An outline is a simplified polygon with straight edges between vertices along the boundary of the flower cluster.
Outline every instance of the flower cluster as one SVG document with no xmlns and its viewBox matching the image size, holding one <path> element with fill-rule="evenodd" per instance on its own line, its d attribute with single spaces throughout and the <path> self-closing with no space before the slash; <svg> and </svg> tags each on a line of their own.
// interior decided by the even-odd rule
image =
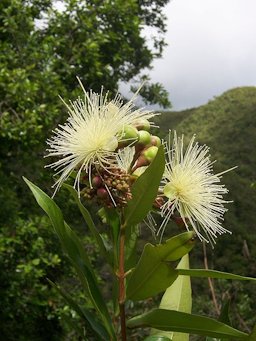
<svg viewBox="0 0 256 341">
<path fill-rule="evenodd" d="M 108 206 L 124 206 L 131 197 L 130 187 L 132 183 L 132 173 L 139 167 L 149 165 L 154 158 L 161 143 L 159 138 L 151 135 L 149 131 L 153 123 L 148 121 L 157 114 L 135 108 L 134 103 L 136 96 L 124 105 L 119 94 L 114 99 L 108 102 L 108 94 L 104 95 L 103 91 L 99 94 L 86 92 L 80 81 L 84 94 L 84 99 L 80 98 L 68 104 L 63 101 L 69 112 L 69 117 L 66 123 L 58 127 L 54 132 L 54 136 L 46 142 L 50 147 L 48 156 L 60 158 L 47 167 L 53 167 L 59 177 L 54 185 L 56 192 L 62 184 L 71 174 L 75 174 L 75 180 L 74 185 L 77 189 L 79 194 L 91 199 L 96 198 L 101 204 L 102 202 Z M 96 178 L 100 179 L 101 185 L 93 183 Z"/>
<path fill-rule="evenodd" d="M 80 98 L 68 104 L 63 101 L 69 112 L 69 117 L 66 123 L 58 127 L 54 132 L 54 136 L 46 142 L 50 145 L 48 156 L 59 157 L 59 160 L 49 165 L 54 168 L 59 177 L 55 184 L 55 192 L 72 174 L 75 179 L 74 186 L 78 191 L 79 195 L 89 200 L 95 200 L 98 204 L 108 207 L 124 207 L 131 198 L 131 187 L 137 177 L 141 176 L 149 164 L 153 161 L 162 142 L 160 138 L 151 134 L 150 129 L 154 124 L 149 120 L 157 114 L 135 108 L 134 103 L 137 94 L 128 102 L 124 104 L 119 94 L 112 100 L 108 101 L 108 94 L 87 92 L 79 80 L 84 93 L 84 99 Z M 185 151 L 183 137 L 178 137 L 175 131 L 173 140 L 171 144 L 171 132 L 169 136 L 169 143 L 165 143 L 166 155 L 166 167 L 158 195 L 153 205 L 154 209 L 159 211 L 163 219 L 162 223 L 157 233 L 161 240 L 167 224 L 172 219 L 189 230 L 191 228 L 195 231 L 200 240 L 207 240 L 214 241 L 215 236 L 229 231 L 221 226 L 221 222 L 226 209 L 223 204 L 228 203 L 222 197 L 228 191 L 220 182 L 221 176 L 225 171 L 214 176 L 208 152 L 210 148 L 196 144 L 194 136 Z"/>
</svg>

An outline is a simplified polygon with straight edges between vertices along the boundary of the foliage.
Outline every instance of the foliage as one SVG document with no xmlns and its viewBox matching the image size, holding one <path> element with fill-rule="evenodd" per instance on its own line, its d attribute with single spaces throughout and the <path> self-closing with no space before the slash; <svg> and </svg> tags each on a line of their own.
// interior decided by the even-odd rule
<svg viewBox="0 0 256 341">
<path fill-rule="evenodd" d="M 160 56 L 164 45 L 165 19 L 161 13 L 166 0 L 114 1 L 81 1 L 74 0 L 58 1 L 66 6 L 64 11 L 55 8 L 55 1 L 47 0 L 30 1 L 18 0 L 1 0 L 0 5 L 0 125 L 0 193 L 1 207 L 0 211 L 1 235 L 1 301 L 2 305 L 1 330 L 3 339 L 28 340 L 79 339 L 86 329 L 88 338 L 93 337 L 95 325 L 90 324 L 92 305 L 85 296 L 61 250 L 45 219 L 36 217 L 27 221 L 28 214 L 39 215 L 20 179 L 24 175 L 48 189 L 51 180 L 43 169 L 43 143 L 51 128 L 67 116 L 60 101 L 55 100 L 59 94 L 64 98 L 76 96 L 77 88 L 75 76 L 79 76 L 87 87 L 99 92 L 101 85 L 115 92 L 119 81 L 134 81 L 139 84 L 139 78 L 149 80 L 144 70 L 150 67 L 153 59 Z M 222 237 L 213 252 L 208 256 L 212 267 L 216 267 L 223 271 L 229 270 L 248 276 L 255 275 L 255 238 L 251 232 L 251 226 L 255 226 L 255 191 L 250 185 L 255 179 L 254 166 L 256 160 L 251 148 L 255 139 L 255 88 L 241 88 L 228 92 L 212 101 L 208 105 L 178 113 L 166 114 L 161 119 L 163 131 L 168 127 L 175 128 L 187 134 L 197 132 L 198 140 L 211 146 L 213 156 L 220 161 L 218 170 L 238 165 L 240 169 L 224 179 L 236 203 L 229 210 L 225 225 L 234 232 L 232 237 Z M 255 321 L 253 310 L 255 303 L 252 299 L 255 290 L 252 284 L 224 283 L 220 280 L 214 280 L 218 302 L 223 300 L 223 288 L 237 304 L 231 320 L 247 333 Z M 93 268 L 99 269 L 104 282 L 104 287 L 97 273 L 96 277 L 100 288 L 104 288 L 103 297 L 109 299 L 108 292 L 112 284 L 108 271 L 100 258 L 90 237 L 81 238 Z M 194 286 L 195 294 L 194 311 L 217 317 L 209 303 L 208 292 L 201 279 Z M 167 94 L 161 85 L 147 82 L 142 94 L 146 102 L 158 103 L 164 107 L 169 105 Z M 65 217 L 72 226 L 77 225 L 77 215 L 64 194 L 60 193 L 57 200 L 65 213 Z M 126 261 L 127 270 L 136 265 L 139 258 L 134 253 L 138 228 L 131 225 L 128 249 L 132 257 Z M 111 227 L 113 240 L 117 243 L 119 239 L 119 220 L 110 212 L 106 213 L 105 219 Z M 142 30 L 146 24 L 156 29 L 152 51 L 148 46 Z M 192 257 L 193 263 L 201 265 L 202 252 L 195 247 Z M 118 247 L 110 249 L 100 227 L 99 232 L 107 252 L 118 252 Z M 57 291 L 46 281 L 46 277 L 58 281 Z M 58 292 L 67 299 L 72 308 L 62 304 Z M 118 258 L 107 256 L 111 264 L 117 264 Z M 144 310 L 149 308 L 149 300 L 141 303 Z M 74 229 L 78 235 L 88 233 L 83 229 Z M 241 316 L 247 320 L 248 328 L 241 323 Z M 97 208 L 92 205 L 89 210 L 95 212 Z M 85 308 L 80 312 L 76 304 Z M 71 287 L 73 296 L 67 296 Z M 119 309 L 115 305 L 113 315 Z M 112 309 L 109 303 L 107 309 Z"/>
<path fill-rule="evenodd" d="M 79 76 L 87 88 L 98 91 L 102 85 L 106 88 L 116 92 L 119 81 L 128 81 L 139 75 L 142 69 L 149 68 L 154 58 L 161 55 L 164 44 L 163 34 L 166 26 L 165 19 L 162 15 L 162 9 L 167 1 L 137 2 L 132 0 L 126 1 L 103 2 L 98 0 L 90 1 L 59 1 L 58 6 L 64 6 L 64 10 L 57 9 L 53 1 L 49 0 L 39 1 L 5 0 L 0 3 L 0 42 L 1 50 L 0 63 L 1 127 L 1 137 L 5 142 L 9 140 L 22 142 L 23 146 L 34 144 L 41 141 L 48 129 L 54 125 L 54 121 L 62 120 L 59 114 L 62 108 L 61 103 L 56 100 L 58 94 L 65 97 L 78 87 L 74 77 Z M 157 28 L 158 32 L 153 39 L 155 51 L 150 50 L 142 33 L 144 24 Z M 163 103 L 168 105 L 167 94 L 162 92 L 157 102 Z M 153 85 L 153 92 L 158 93 L 161 89 Z"/>
<path fill-rule="evenodd" d="M 54 201 L 39 188 L 28 180 L 24 179 L 39 205 L 50 218 L 55 232 L 58 236 L 62 246 L 79 278 L 86 297 L 85 302 L 80 305 L 70 294 L 52 283 L 58 290 L 67 302 L 85 322 L 85 327 L 89 325 L 94 332 L 95 337 L 100 340 L 116 340 L 120 338 L 126 341 L 126 324 L 125 305 L 127 300 L 133 301 L 146 299 L 166 290 L 165 296 L 171 292 L 174 297 L 182 295 L 190 300 L 191 291 L 190 282 L 186 281 L 181 295 L 179 285 L 175 285 L 176 280 L 180 282 L 183 279 L 178 276 L 188 276 L 255 281 L 256 279 L 212 270 L 194 269 L 189 269 L 188 260 L 182 259 L 177 267 L 174 262 L 186 256 L 194 245 L 194 232 L 187 232 L 176 236 L 159 245 L 146 244 L 143 252 L 135 268 L 129 268 L 125 273 L 125 254 L 126 244 L 129 248 L 129 237 L 126 241 L 127 234 L 126 229 L 133 223 L 138 223 L 138 218 L 143 219 L 146 215 L 145 211 L 150 212 L 157 196 L 158 184 L 149 180 L 154 177 L 160 180 L 164 170 L 163 148 L 159 147 L 157 154 L 144 172 L 139 177 L 132 186 L 133 197 L 130 202 L 126 203 L 123 210 L 117 207 L 113 208 L 119 218 L 118 238 L 111 238 L 111 230 L 114 226 L 113 221 L 113 216 L 106 213 L 109 208 L 105 207 L 105 213 L 100 213 L 110 223 L 106 245 L 110 246 L 102 251 L 105 254 L 109 253 L 112 257 L 105 256 L 105 261 L 109 263 L 111 270 L 114 287 L 118 286 L 118 293 L 114 289 L 112 294 L 113 304 L 113 310 L 106 304 L 90 260 L 77 235 L 65 222 L 61 211 Z M 220 315 L 220 321 L 207 317 L 191 314 L 191 304 L 185 308 L 186 303 L 176 305 L 169 304 L 134 317 L 127 321 L 128 328 L 150 327 L 158 330 L 157 337 L 169 340 L 168 335 L 170 335 L 172 340 L 187 340 L 187 334 L 183 337 L 181 333 L 202 335 L 215 338 L 232 338 L 248 340 L 253 336 L 229 326 L 229 319 L 224 318 L 228 324 L 223 323 L 224 313 Z M 92 234 L 102 250 L 102 240 L 87 211 L 82 208 L 80 200 L 75 199 L 85 219 L 89 223 Z M 120 319 L 121 331 L 116 321 L 119 314 Z M 115 258 L 116 249 L 118 249 L 119 255 L 116 263 Z M 155 335 L 146 338 L 154 340 Z M 88 334 L 85 328 L 84 339 Z M 137 153 L 138 160 L 142 157 Z M 149 185 L 141 187 L 142 183 Z M 141 207 L 141 214 L 137 207 Z M 138 139 L 137 146 L 141 145 Z M 166 331 L 174 334 L 165 334 Z M 151 201 L 151 207 L 149 203 L 149 197 Z"/>
<path fill-rule="evenodd" d="M 45 278 L 50 277 L 60 278 L 63 273 L 63 268 L 67 264 L 61 257 L 60 249 L 56 243 L 56 238 L 49 229 L 49 222 L 44 218 L 36 218 L 29 221 L 19 219 L 13 228 L 4 228 L 0 234 L 1 266 L 1 338 L 7 340 L 13 339 L 22 340 L 26 340 L 30 339 L 37 340 L 47 339 L 52 340 L 56 340 L 60 337 L 61 329 L 56 308 L 57 297 L 55 293 L 50 287 Z"/>
<path fill-rule="evenodd" d="M 39 182 L 49 189 L 51 180 L 48 172 L 44 171 L 43 167 L 46 163 L 43 159 L 46 139 L 52 127 L 63 121 L 68 116 L 61 101 L 56 100 L 59 94 L 64 98 L 76 96 L 78 84 L 76 75 L 82 79 L 87 89 L 98 90 L 103 86 L 115 93 L 120 81 L 139 81 L 154 59 L 161 56 L 164 44 L 164 34 L 166 27 L 166 20 L 162 12 L 167 0 L 141 1 L 101 1 L 97 0 L 91 1 L 58 1 L 58 8 L 54 0 L 2 0 L 0 4 L 0 133 L 0 197 L 1 201 L 0 214 L 0 221 L 4 226 L 13 223 L 20 214 L 25 218 L 35 207 L 31 208 L 25 187 L 21 180 L 22 175 Z M 148 25 L 155 29 L 153 49 L 149 48 L 142 29 Z M 154 91 L 157 102 L 164 105 L 170 105 L 165 91 L 159 86 Z M 148 82 L 146 86 L 154 88 L 155 85 Z"/>
<path fill-rule="evenodd" d="M 3 271 L 5 277 L 1 295 L 6 296 L 1 327 L 6 339 L 10 339 L 11 330 L 17 340 L 42 338 L 50 340 L 50 336 L 40 335 L 41 325 L 46 322 L 45 331 L 51 328 L 53 337 L 58 337 L 60 329 L 65 328 L 67 335 L 71 328 L 62 319 L 72 312 L 68 309 L 61 320 L 62 327 L 58 323 L 61 313 L 48 306 L 47 299 L 49 292 L 53 293 L 45 279 L 51 266 L 41 261 L 24 278 L 23 273 L 15 273 L 21 259 L 30 264 L 35 257 L 40 259 L 40 254 L 44 257 L 48 251 L 55 255 L 56 244 L 41 244 L 36 257 L 29 248 L 26 255 L 20 253 L 27 238 L 30 244 L 39 238 L 38 233 L 45 234 L 45 240 L 52 240 L 50 231 L 48 237 L 46 225 L 38 220 L 27 221 L 28 215 L 39 215 L 37 208 L 31 204 L 27 190 L 21 180 L 22 175 L 39 182 L 50 192 L 51 179 L 49 173 L 42 168 L 46 163 L 43 159 L 46 139 L 52 127 L 63 121 L 68 116 L 61 101 L 56 100 L 59 94 L 64 98 L 75 96 L 78 84 L 74 76 L 78 76 L 85 81 L 86 88 L 97 90 L 102 86 L 115 92 L 120 81 L 139 79 L 155 58 L 160 57 L 164 46 L 164 35 L 166 24 L 162 11 L 167 1 L 100 1 L 57 1 L 60 7 L 65 6 L 64 12 L 56 6 L 56 0 L 2 0 L 0 4 L 0 179 L 0 210 L 1 244 L 4 248 L 2 259 L 9 268 L 8 273 Z M 58 198 L 68 217 L 76 224 L 78 217 L 62 193 Z M 154 48 L 149 48 L 142 31 L 146 24 L 155 28 Z M 165 92 L 160 99 L 157 88 L 155 92 L 159 104 L 170 105 Z M 17 311 L 16 319 L 10 319 L 9 310 Z M 70 268 L 66 265 L 61 268 L 66 273 L 70 273 Z M 16 292 L 21 294 L 15 304 L 14 299 Z M 37 223 L 42 228 L 34 230 Z M 82 294 L 77 288 L 77 298 Z M 15 237 L 11 234 L 17 230 Z M 29 286 L 34 284 L 34 290 Z"/>
<path fill-rule="evenodd" d="M 230 194 L 227 199 L 231 198 L 235 202 L 230 204 L 225 215 L 224 226 L 232 231 L 232 235 L 220 237 L 214 250 L 208 250 L 208 259 L 210 266 L 223 271 L 230 271 L 250 276 L 255 274 L 256 265 L 254 261 L 256 254 L 255 244 L 256 240 L 252 230 L 256 223 L 256 194 L 251 185 L 255 177 L 255 169 L 256 159 L 255 154 L 251 148 L 256 138 L 256 124 L 255 117 L 256 103 L 255 99 L 256 91 L 255 87 L 244 87 L 227 91 L 222 95 L 212 100 L 207 104 L 200 107 L 178 112 L 166 112 L 159 116 L 158 120 L 163 136 L 167 134 L 167 128 L 176 129 L 188 136 L 195 132 L 200 143 L 209 145 L 212 157 L 218 161 L 215 167 L 216 171 L 224 170 L 235 166 L 239 166 L 229 174 L 222 177 L 230 190 Z M 242 328 L 241 315 L 246 316 L 247 322 L 251 321 L 250 326 L 255 321 L 251 319 L 251 307 L 255 305 L 253 289 L 250 284 L 238 288 L 230 284 L 229 290 L 231 297 L 235 294 L 238 311 L 233 318 Z M 216 316 L 207 302 L 209 296 L 207 286 L 196 280 L 194 290 L 200 295 L 204 292 L 204 298 L 197 298 L 194 302 L 195 311 L 199 309 Z M 201 266 L 203 257 L 202 252 L 196 250 L 193 261 Z M 222 298 L 220 285 L 217 282 L 218 299 L 221 304 Z M 245 301 L 242 297 L 249 294 L 250 299 Z M 244 310 L 248 312 L 243 315 Z"/>
</svg>

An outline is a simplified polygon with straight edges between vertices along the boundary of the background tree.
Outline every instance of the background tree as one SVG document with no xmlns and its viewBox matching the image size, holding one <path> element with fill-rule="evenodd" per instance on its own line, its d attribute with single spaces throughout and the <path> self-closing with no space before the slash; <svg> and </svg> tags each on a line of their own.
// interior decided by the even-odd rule
<svg viewBox="0 0 256 341">
<path fill-rule="evenodd" d="M 1 0 L 0 5 L 0 172 L 0 224 L 1 228 L 0 243 L 2 254 L 1 263 L 3 269 L 0 280 L 4 285 L 0 295 L 4 299 L 1 322 L 6 326 L 2 335 L 7 341 L 15 336 L 15 340 L 53 340 L 66 330 L 58 317 L 63 315 L 55 306 L 47 304 L 50 290 L 44 278 L 53 272 L 57 272 L 61 281 L 60 264 L 65 264 L 63 257 L 54 247 L 54 243 L 47 245 L 41 242 L 36 242 L 39 236 L 35 227 L 41 214 L 30 202 L 31 198 L 21 179 L 22 174 L 48 188 L 53 182 L 49 172 L 44 171 L 43 153 L 46 147 L 45 140 L 56 125 L 65 120 L 67 113 L 57 95 L 66 99 L 75 98 L 79 91 L 76 76 L 80 77 L 86 88 L 99 91 L 102 85 L 113 94 L 117 91 L 119 81 L 139 83 L 142 76 L 147 77 L 146 71 L 150 68 L 154 59 L 161 56 L 164 45 L 164 35 L 167 24 L 162 10 L 168 0 L 143 1 L 127 0 L 95 1 L 75 0 L 56 1 L 50 0 Z M 167 94 L 161 85 L 152 84 L 148 81 L 145 88 L 145 100 L 165 106 L 170 105 Z M 154 27 L 153 47 L 149 48 L 144 32 L 145 26 Z M 47 222 L 43 222 L 38 233 L 46 234 L 49 239 Z M 46 254 L 52 248 L 52 258 L 46 259 Z M 43 331 L 36 327 L 42 323 L 46 325 Z M 70 207 L 66 204 L 66 213 L 70 212 Z M 150 92 L 150 99 L 146 94 Z M 70 271 L 64 267 L 66 272 Z"/>
</svg>

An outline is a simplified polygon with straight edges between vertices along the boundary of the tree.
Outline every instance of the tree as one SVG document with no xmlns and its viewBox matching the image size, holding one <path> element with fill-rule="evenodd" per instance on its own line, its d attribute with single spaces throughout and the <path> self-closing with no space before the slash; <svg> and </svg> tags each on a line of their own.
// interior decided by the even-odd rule
<svg viewBox="0 0 256 341">
<path fill-rule="evenodd" d="M 48 172 L 43 171 L 43 152 L 45 148 L 45 142 L 50 130 L 65 119 L 67 112 L 58 98 L 60 94 L 64 99 L 77 97 L 78 83 L 75 76 L 80 77 L 86 88 L 98 91 L 102 85 L 107 90 L 111 90 L 112 94 L 116 92 L 120 81 L 127 82 L 145 76 L 145 69 L 150 68 L 154 58 L 161 56 L 164 45 L 165 18 L 161 13 L 167 0 L 144 1 L 126 0 L 93 0 L 65 0 L 57 2 L 53 0 L 1 0 L 0 5 L 0 153 L 0 225 L 2 229 L 1 242 L 7 246 L 8 236 L 20 226 L 20 216 L 24 221 L 24 225 L 31 229 L 30 225 L 26 221 L 27 217 L 36 211 L 31 210 L 30 200 L 21 180 L 21 174 L 42 184 L 46 189 L 52 181 Z M 166 106 L 169 102 L 166 91 L 157 85 L 151 93 L 151 102 Z M 155 28 L 154 51 L 148 47 L 142 31 L 146 24 Z M 151 89 L 152 85 L 148 81 L 145 89 Z M 35 286 L 40 286 L 39 279 L 35 278 Z M 39 313 L 35 319 L 40 318 Z M 7 282 L 6 288 L 10 287 Z M 10 276 L 9 281 L 13 281 Z"/>
<path fill-rule="evenodd" d="M 31 1 L 17 0 L 13 1 L 3 0 L 0 5 L 1 66 L 0 81 L 2 137 L 22 141 L 31 144 L 34 136 L 38 142 L 38 134 L 53 125 L 53 121 L 60 116 L 60 104 L 57 99 L 58 93 L 64 96 L 73 92 L 77 87 L 76 76 L 80 77 L 87 89 L 98 91 L 102 85 L 113 92 L 117 90 L 119 81 L 128 81 L 140 76 L 142 71 L 150 67 L 154 58 L 160 57 L 165 44 L 163 36 L 166 29 L 165 18 L 162 14 L 163 6 L 169 1 L 165 0 L 146 1 L 122 0 L 105 1 L 99 0 L 88 1 L 68 0 L 59 2 L 65 9 L 57 8 L 54 1 L 48 0 Z M 166 106 L 170 104 L 165 90 L 154 85 L 147 87 L 151 89 L 151 102 Z M 144 25 L 149 25 L 157 29 L 157 33 L 153 39 L 154 51 L 150 51 L 143 33 Z"/>
</svg>

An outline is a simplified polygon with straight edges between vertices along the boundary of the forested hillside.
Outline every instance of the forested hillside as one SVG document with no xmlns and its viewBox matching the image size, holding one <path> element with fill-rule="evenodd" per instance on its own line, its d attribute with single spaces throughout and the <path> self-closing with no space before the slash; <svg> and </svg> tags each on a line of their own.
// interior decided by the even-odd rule
<svg viewBox="0 0 256 341">
<path fill-rule="evenodd" d="M 255 151 L 256 141 L 256 87 L 242 87 L 230 90 L 215 98 L 207 104 L 200 107 L 178 112 L 165 112 L 159 118 L 158 124 L 160 125 L 163 136 L 167 134 L 168 127 L 184 134 L 187 141 L 195 133 L 199 143 L 209 145 L 212 159 L 217 161 L 214 168 L 217 173 L 237 165 L 235 170 L 223 175 L 223 181 L 229 190 L 227 200 L 235 201 L 229 204 L 224 223 L 225 227 L 232 231 L 232 235 L 227 234 L 219 237 L 214 250 L 209 247 L 207 251 L 211 267 L 221 270 L 253 276 L 256 274 L 256 190 L 252 185 L 256 178 L 256 155 Z M 240 286 L 234 283 L 226 286 L 225 291 L 228 287 L 232 293 L 240 299 L 240 314 L 244 309 L 249 314 L 253 314 L 253 309 L 256 305 L 252 301 L 255 297 L 255 288 L 248 283 L 247 288 L 248 294 L 244 293 Z M 191 265 L 202 264 L 203 254 L 198 252 Z M 223 290 L 224 282 L 218 282 L 218 288 Z M 201 301 L 202 306 L 207 303 L 207 297 L 205 302 Z M 197 281 L 197 289 L 201 288 Z"/>
<path fill-rule="evenodd" d="M 180 133 L 183 133 L 188 140 L 195 133 L 198 141 L 202 144 L 208 145 L 211 149 L 212 160 L 217 160 L 214 168 L 217 173 L 237 165 L 237 169 L 230 172 L 223 176 L 223 181 L 231 191 L 226 199 L 235 201 L 229 205 L 229 210 L 225 217 L 225 226 L 233 232 L 233 236 L 224 236 L 218 239 L 216 251 L 220 256 L 223 251 L 221 246 L 222 242 L 226 245 L 236 243 L 236 254 L 242 254 L 244 239 L 248 244 L 249 250 L 254 253 L 254 241 L 256 237 L 256 192 L 252 185 L 256 177 L 255 167 L 256 163 L 256 154 L 254 150 L 256 142 L 256 88 L 252 87 L 244 87 L 231 90 L 216 98 L 205 105 L 192 109 L 179 112 L 165 112 L 159 119 L 159 124 L 163 135 L 167 134 L 168 128 L 175 129 Z M 223 267 L 230 266 L 230 260 L 226 258 L 227 254 L 217 261 L 222 263 Z M 233 257 L 232 264 L 235 262 Z"/>
</svg>

